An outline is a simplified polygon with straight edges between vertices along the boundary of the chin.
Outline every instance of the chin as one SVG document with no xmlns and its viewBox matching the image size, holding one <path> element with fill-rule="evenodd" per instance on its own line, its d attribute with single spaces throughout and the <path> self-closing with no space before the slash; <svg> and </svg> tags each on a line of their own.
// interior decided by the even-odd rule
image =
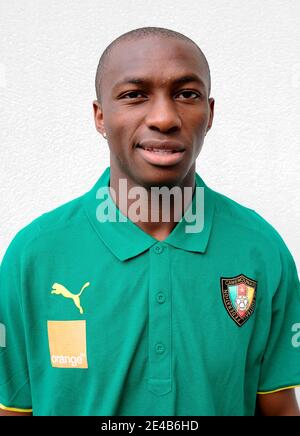
<svg viewBox="0 0 300 436">
<path fill-rule="evenodd" d="M 147 169 L 136 175 L 135 179 L 138 183 L 140 185 L 148 189 L 152 187 L 159 187 L 166 186 L 170 188 L 174 186 L 178 186 L 184 177 L 185 173 L 182 169 L 177 166 L 168 167 L 152 166 L 151 168 Z"/>
</svg>

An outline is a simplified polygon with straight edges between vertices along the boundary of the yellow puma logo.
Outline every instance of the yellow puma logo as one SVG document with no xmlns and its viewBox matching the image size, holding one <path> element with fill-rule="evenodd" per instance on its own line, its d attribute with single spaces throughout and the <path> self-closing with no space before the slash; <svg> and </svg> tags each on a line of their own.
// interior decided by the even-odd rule
<svg viewBox="0 0 300 436">
<path fill-rule="evenodd" d="M 52 286 L 53 290 L 52 288 L 51 294 L 61 295 L 66 298 L 71 298 L 74 302 L 74 303 L 79 310 L 82 315 L 83 313 L 83 309 L 80 303 L 80 297 L 84 289 L 90 285 L 89 281 L 83 285 L 83 286 L 78 294 L 74 294 L 72 293 L 62 285 L 55 282 Z"/>
</svg>

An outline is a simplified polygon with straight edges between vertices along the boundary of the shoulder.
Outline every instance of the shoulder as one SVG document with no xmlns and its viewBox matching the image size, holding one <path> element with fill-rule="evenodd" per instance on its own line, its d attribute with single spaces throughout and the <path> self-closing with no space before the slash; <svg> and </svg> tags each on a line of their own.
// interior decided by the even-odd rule
<svg viewBox="0 0 300 436">
<path fill-rule="evenodd" d="M 45 238 L 55 238 L 56 235 L 61 235 L 70 227 L 77 225 L 83 214 L 83 209 L 82 205 L 85 194 L 84 194 L 40 215 L 27 224 L 18 231 L 11 240 L 9 245 L 2 259 L 2 263 L 7 263 L 7 261 L 22 260 L 25 255 L 31 251 L 31 247 L 33 247 Z"/>
<path fill-rule="evenodd" d="M 209 188 L 213 194 L 215 199 L 215 220 L 223 230 L 232 235 L 232 237 L 240 238 L 241 243 L 246 242 L 256 253 L 261 252 L 267 259 L 281 262 L 286 261 L 295 264 L 288 247 L 280 234 L 266 219 L 253 209 L 249 208 L 226 196 Z"/>
</svg>

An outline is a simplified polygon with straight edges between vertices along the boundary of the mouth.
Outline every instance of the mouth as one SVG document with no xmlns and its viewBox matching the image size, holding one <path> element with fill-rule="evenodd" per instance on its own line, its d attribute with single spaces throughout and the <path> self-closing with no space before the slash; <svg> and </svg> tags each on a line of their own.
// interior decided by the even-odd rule
<svg viewBox="0 0 300 436">
<path fill-rule="evenodd" d="M 162 166 L 169 166 L 174 165 L 180 162 L 183 158 L 185 150 L 180 144 L 174 144 L 170 142 L 166 143 L 156 144 L 137 144 L 136 147 L 137 150 L 143 158 L 144 160 L 153 165 Z"/>
</svg>

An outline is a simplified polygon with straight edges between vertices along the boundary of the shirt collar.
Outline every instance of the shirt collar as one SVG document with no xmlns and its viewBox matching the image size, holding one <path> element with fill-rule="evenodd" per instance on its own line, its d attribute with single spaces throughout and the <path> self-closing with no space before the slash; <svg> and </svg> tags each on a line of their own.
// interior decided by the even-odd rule
<svg viewBox="0 0 300 436">
<path fill-rule="evenodd" d="M 109 194 L 110 167 L 107 167 L 102 174 L 91 190 L 86 193 L 84 197 L 84 206 L 89 220 L 100 238 L 103 242 L 119 260 L 123 261 L 138 255 L 147 250 L 153 245 L 157 243 L 168 244 L 183 250 L 201 253 L 205 252 L 208 243 L 213 221 L 214 211 L 214 198 L 213 191 L 207 186 L 199 175 L 195 173 L 196 186 L 203 188 L 202 193 L 204 193 L 204 217 L 202 230 L 197 232 L 187 232 L 187 226 L 192 228 L 191 223 L 188 218 L 189 214 L 195 210 L 196 198 L 195 193 L 190 205 L 186 211 L 181 221 L 179 221 L 165 240 L 159 241 L 145 232 L 133 222 L 122 214 Z M 99 188 L 105 188 L 107 193 L 105 200 L 117 218 L 115 221 L 109 220 L 100 222 L 97 218 L 97 209 L 102 202 L 97 195 Z M 124 221 L 119 220 L 120 215 Z"/>
</svg>

